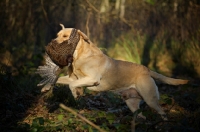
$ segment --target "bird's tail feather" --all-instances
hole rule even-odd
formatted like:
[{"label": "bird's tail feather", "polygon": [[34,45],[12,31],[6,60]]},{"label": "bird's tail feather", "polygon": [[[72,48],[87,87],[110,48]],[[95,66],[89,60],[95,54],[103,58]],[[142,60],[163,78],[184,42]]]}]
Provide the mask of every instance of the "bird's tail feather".
[{"label": "bird's tail feather", "polygon": [[39,66],[36,72],[38,74],[44,79],[41,81],[40,82],[37,86],[42,86],[48,83],[53,84],[51,85],[55,84],[58,78],[58,76],[61,70],[55,63],[53,63],[49,56],[46,54],[45,58],[46,64],[43,66]]}]

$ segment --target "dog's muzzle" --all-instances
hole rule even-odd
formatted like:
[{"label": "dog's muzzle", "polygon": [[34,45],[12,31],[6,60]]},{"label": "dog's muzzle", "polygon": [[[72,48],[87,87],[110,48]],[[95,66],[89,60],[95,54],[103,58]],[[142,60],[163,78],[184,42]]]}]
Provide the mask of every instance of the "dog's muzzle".
[{"label": "dog's muzzle", "polygon": [[60,67],[68,66],[71,62],[72,64],[73,58],[73,54],[80,39],[80,35],[79,35],[77,30],[76,29],[72,29],[72,31],[68,40],[64,41],[61,43],[57,43],[57,41],[56,40],[52,40],[45,48],[46,52],[54,63]]}]

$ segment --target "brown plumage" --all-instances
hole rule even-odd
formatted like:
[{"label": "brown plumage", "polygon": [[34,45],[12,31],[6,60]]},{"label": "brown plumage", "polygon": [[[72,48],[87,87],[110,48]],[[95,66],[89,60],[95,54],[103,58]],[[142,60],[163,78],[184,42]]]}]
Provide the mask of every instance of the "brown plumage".
[{"label": "brown plumage", "polygon": [[54,40],[51,41],[46,47],[46,49],[45,47],[47,53],[53,62],[60,67],[67,66],[70,64],[68,63],[72,63],[73,59],[73,54],[80,39],[80,35],[79,35],[77,30],[75,29],[73,29],[68,40],[64,41],[61,43],[60,44],[58,43]]},{"label": "brown plumage", "polygon": [[59,44],[54,40],[53,40],[47,45],[45,49],[47,54],[46,55],[45,57],[46,65],[42,66],[39,66],[36,73],[41,75],[40,76],[44,79],[37,85],[40,86],[44,85],[48,83],[52,84],[55,84],[61,71],[64,66],[68,66],[73,60],[73,54],[80,39],[80,35],[79,35],[77,30],[75,29],[73,29],[70,35],[69,39]]}]

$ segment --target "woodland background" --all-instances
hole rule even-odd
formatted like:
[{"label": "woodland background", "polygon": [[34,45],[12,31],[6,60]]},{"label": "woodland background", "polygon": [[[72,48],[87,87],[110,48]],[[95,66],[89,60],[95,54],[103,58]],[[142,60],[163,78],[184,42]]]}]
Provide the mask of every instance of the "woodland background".
[{"label": "woodland background", "polygon": [[[103,128],[110,131],[129,131],[131,113],[130,111],[117,115],[113,114],[109,116],[112,120],[107,118],[108,116],[105,112],[108,107],[116,108],[112,104],[123,105],[119,102],[116,102],[116,98],[121,99],[110,93],[103,95],[104,101],[100,101],[98,97],[92,97],[88,96],[77,101],[73,100],[69,92],[65,93],[67,88],[63,86],[56,86],[63,90],[52,91],[45,94],[40,94],[40,88],[36,87],[37,83],[42,79],[34,73],[38,66],[43,64],[44,46],[53,39],[61,28],[59,24],[61,23],[68,27],[77,28],[86,33],[89,38],[109,56],[118,59],[126,60],[142,64],[156,71],[168,76],[187,79],[191,80],[191,84],[186,86],[174,87],[157,83],[163,92],[163,96],[164,102],[162,106],[166,108],[173,121],[168,124],[160,125],[156,119],[152,119],[155,112],[148,113],[150,109],[145,107],[146,112],[149,116],[150,125],[140,121],[136,127],[138,131],[156,131],[169,129],[178,131],[183,129],[189,131],[200,131],[199,122],[197,118],[200,114],[199,106],[200,102],[199,94],[200,60],[200,0],[33,0],[20,0],[16,1],[10,0],[0,0],[0,18],[1,22],[0,27],[0,31],[1,35],[0,40],[0,84],[1,82],[0,91],[0,103],[1,107],[0,114],[1,119],[0,126],[2,131],[59,131],[63,130],[70,131],[95,131],[92,127],[83,123],[75,118],[68,117],[65,112],[60,110],[57,104],[61,102],[80,111],[84,111],[85,116],[93,121],[98,125]],[[85,105],[91,97],[94,100],[99,101],[100,105]],[[99,110],[102,102],[104,102],[103,108],[104,112],[93,111],[92,106]],[[100,116],[93,119],[91,115],[96,113]],[[111,101],[105,104],[105,99]],[[160,128],[155,127],[158,123]],[[125,122],[121,120],[127,118]],[[176,111],[174,114],[170,111]]]}]

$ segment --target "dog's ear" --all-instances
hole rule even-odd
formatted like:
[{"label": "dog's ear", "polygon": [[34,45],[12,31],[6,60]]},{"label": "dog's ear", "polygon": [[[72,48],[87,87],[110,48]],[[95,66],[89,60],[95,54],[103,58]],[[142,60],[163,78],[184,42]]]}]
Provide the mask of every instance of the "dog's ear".
[{"label": "dog's ear", "polygon": [[79,30],[78,31],[79,35],[88,43],[90,44],[90,40],[89,39],[84,33]]},{"label": "dog's ear", "polygon": [[62,30],[65,29],[64,25],[62,24],[59,25],[62,27]]}]

